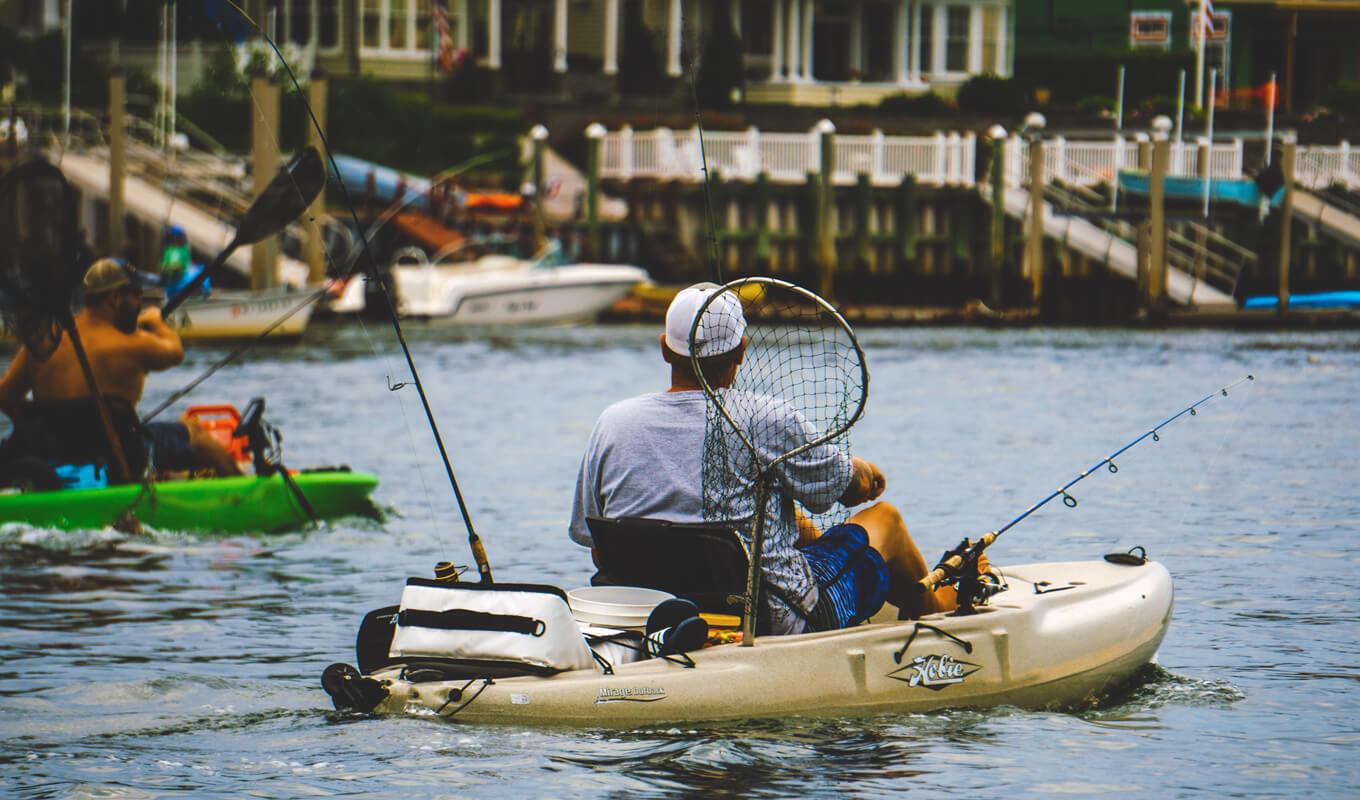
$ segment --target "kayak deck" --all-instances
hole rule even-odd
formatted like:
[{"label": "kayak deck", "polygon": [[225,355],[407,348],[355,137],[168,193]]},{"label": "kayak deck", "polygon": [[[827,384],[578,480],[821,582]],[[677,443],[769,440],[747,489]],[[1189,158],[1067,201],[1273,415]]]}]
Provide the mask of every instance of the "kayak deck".
[{"label": "kayak deck", "polygon": [[973,616],[932,615],[916,621],[898,621],[885,614],[852,629],[789,636],[761,637],[752,648],[728,643],[692,652],[693,669],[660,658],[617,665],[612,676],[598,669],[569,671],[551,676],[416,682],[405,680],[400,667],[385,668],[370,675],[388,692],[375,711],[435,715],[460,721],[527,724],[611,726],[800,715],[859,715],[891,711],[919,712],[948,707],[1011,705],[1030,708],[1062,707],[1080,703],[1127,680],[1154,656],[1169,624],[1174,595],[1170,575],[1160,564],[1124,565],[1095,561],[1024,565],[1004,569],[1010,588]]},{"label": "kayak deck", "polygon": [[[279,474],[264,478],[253,476],[166,481],[99,488],[0,494],[0,522],[20,522],[41,527],[71,529],[108,527],[130,512],[140,523],[161,529],[215,531],[234,533],[282,531],[309,523],[307,512]],[[293,473],[292,479],[320,520],[356,515],[377,516],[377,510],[369,497],[379,481],[372,473],[337,470]]]}]

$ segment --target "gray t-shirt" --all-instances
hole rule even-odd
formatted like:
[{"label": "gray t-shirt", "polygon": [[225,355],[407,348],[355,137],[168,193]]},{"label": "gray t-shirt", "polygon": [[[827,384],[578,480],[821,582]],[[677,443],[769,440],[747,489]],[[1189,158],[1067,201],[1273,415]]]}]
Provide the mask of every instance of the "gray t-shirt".
[{"label": "gray t-shirt", "polygon": [[[612,405],[601,414],[590,436],[579,473],[569,533],[578,544],[593,545],[585,517],[637,517],[687,523],[723,520],[738,521],[749,548],[754,492],[748,449],[730,434],[730,424],[720,423],[718,430],[726,433],[731,455],[716,468],[710,459],[708,487],[704,478],[707,404],[702,390],[640,395]],[[799,633],[818,600],[818,587],[803,556],[795,547],[798,538],[793,498],[813,513],[824,512],[845,492],[854,470],[848,455],[832,445],[821,445],[790,459],[780,468],[778,486],[769,504],[762,560],[763,577],[801,608],[796,614],[772,591],[765,591],[774,633]],[[758,449],[762,465],[817,437],[817,432],[791,406],[765,397],[743,394],[724,404]]]}]

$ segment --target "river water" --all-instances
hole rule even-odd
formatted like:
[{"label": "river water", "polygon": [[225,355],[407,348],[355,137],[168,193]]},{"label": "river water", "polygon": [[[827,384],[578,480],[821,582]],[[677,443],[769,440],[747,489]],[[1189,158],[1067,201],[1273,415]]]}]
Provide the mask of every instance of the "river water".
[{"label": "river water", "polygon": [[[1360,629],[1358,520],[1360,334],[1353,332],[1238,333],[1210,331],[867,329],[861,332],[872,376],[867,416],[854,432],[855,450],[883,467],[889,491],[930,559],[962,537],[994,529],[1163,419],[1248,373],[1255,376],[1122,455],[1117,475],[1101,470],[1075,487],[1076,509],[1054,502],[1010,531],[989,551],[996,564],[1092,558],[1141,544],[1176,580],[1177,607],[1156,667],[1130,692],[1078,711],[969,710],[855,719],[786,719],[620,731],[477,727],[424,719],[334,713],[317,679],[327,663],[353,660],[353,636],[364,611],[395,602],[404,580],[447,558],[467,563],[466,534],[414,391],[402,358],[389,328],[334,323],[314,326],[300,344],[260,349],[216,376],[180,405],[268,397],[267,417],[283,432],[286,462],[294,466],[344,463],[380,474],[385,521],[345,520],[308,533],[233,537],[0,527],[0,794],[17,797],[529,797],[894,796],[912,790],[961,796],[1354,797],[1360,782]],[[412,325],[406,330],[467,502],[498,579],[585,585],[590,559],[564,532],[579,455],[597,412],[620,396],[665,386],[655,329],[644,325],[469,333]],[[196,347],[185,366],[148,382],[147,408],[226,352]]]}]

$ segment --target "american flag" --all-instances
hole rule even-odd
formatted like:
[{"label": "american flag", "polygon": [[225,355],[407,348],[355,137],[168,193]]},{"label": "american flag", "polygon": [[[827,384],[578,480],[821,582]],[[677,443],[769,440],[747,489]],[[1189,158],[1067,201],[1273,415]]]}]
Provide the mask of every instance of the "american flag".
[{"label": "american flag", "polygon": [[451,73],[453,68],[453,44],[449,26],[446,0],[433,0],[434,36],[435,41],[432,50],[434,54],[434,62],[439,71],[446,74]]},{"label": "american flag", "polygon": [[1210,0],[1201,0],[1200,7],[1201,36],[1206,36],[1213,31],[1213,20],[1214,10]]}]

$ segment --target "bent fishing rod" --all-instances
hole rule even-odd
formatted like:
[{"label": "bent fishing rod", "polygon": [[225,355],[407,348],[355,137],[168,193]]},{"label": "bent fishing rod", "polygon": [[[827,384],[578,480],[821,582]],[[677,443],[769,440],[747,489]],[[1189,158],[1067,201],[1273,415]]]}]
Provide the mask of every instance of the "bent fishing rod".
[{"label": "bent fishing rod", "polygon": [[[331,170],[343,195],[354,226],[359,233],[361,251],[366,254],[369,264],[368,274],[378,285],[387,306],[388,316],[402,351],[453,491],[468,533],[469,545],[477,565],[482,584],[494,583],[485,549],[474,527],[426,393],[397,315],[393,290],[389,286],[390,272],[379,268],[373,257],[368,238],[354,208],[350,193],[341,175],[324,132],[293,71],[271,37],[233,0],[227,0],[273,51],[299,94],[311,125],[317,133]],[[400,389],[405,383],[398,383],[392,390]]]},{"label": "bent fishing rod", "polygon": [[1064,505],[1074,509],[1078,502],[1067,490],[1103,466],[1112,474],[1119,472],[1114,459],[1149,437],[1154,441],[1160,441],[1159,431],[1183,415],[1196,415],[1198,407],[1216,396],[1227,396],[1229,390],[1245,382],[1254,380],[1254,376],[1249,374],[1211,393],[1166,419],[1089,468],[997,530],[986,533],[975,542],[965,539],[959,546],[948,552],[935,569],[918,582],[921,591],[932,591],[943,583],[951,583],[962,577],[966,565],[976,564],[978,556],[1001,535],[1037,511],[1055,498],[1062,497]]}]

